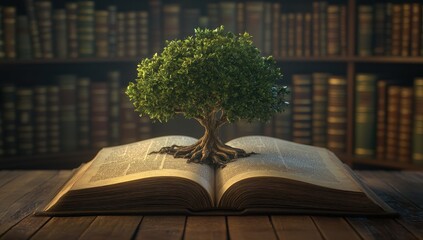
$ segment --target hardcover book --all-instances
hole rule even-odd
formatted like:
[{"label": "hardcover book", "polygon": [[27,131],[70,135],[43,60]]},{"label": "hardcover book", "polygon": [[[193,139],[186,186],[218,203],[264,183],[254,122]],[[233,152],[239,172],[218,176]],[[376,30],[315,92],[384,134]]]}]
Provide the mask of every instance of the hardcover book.
[{"label": "hardcover book", "polygon": [[148,154],[167,144],[186,145],[196,143],[196,139],[183,136],[165,136],[114,147],[103,148],[94,159],[77,170],[73,176],[38,214],[45,215],[73,215],[139,213],[147,214],[151,213],[212,215],[227,214],[231,215],[266,213],[294,213],[346,215],[379,215],[396,214],[388,206],[381,201],[357,179],[351,171],[331,152],[323,148],[303,145],[265,136],[250,136],[234,139],[226,144],[235,147],[239,147],[258,153],[246,158],[241,158],[223,168],[215,168],[202,164],[187,164],[185,159],[174,159],[171,155]]}]

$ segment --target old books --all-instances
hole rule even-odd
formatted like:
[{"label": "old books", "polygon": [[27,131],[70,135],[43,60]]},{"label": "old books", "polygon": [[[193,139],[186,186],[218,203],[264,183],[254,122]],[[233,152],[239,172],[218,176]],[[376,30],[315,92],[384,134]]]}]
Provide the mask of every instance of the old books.
[{"label": "old books", "polygon": [[274,138],[259,136],[250,136],[234,139],[226,144],[259,153],[247,158],[241,158],[223,168],[215,169],[207,165],[187,164],[185,159],[174,159],[171,155],[147,154],[152,151],[169,144],[188,145],[197,142],[194,138],[182,136],[166,136],[109,148],[102,149],[92,161],[82,166],[49,203],[41,210],[40,214],[54,215],[58,214],[69,215],[86,214],[147,213],[217,214],[282,213],[298,213],[368,215],[380,215],[393,214],[392,210],[379,200],[356,179],[353,173],[346,168],[333,153],[325,149],[298,144]]}]

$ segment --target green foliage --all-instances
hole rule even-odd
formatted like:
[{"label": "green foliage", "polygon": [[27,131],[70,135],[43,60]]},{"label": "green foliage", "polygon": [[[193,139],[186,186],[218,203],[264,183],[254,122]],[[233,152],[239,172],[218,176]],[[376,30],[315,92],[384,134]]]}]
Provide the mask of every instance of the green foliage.
[{"label": "green foliage", "polygon": [[142,115],[148,115],[151,119],[166,122],[180,112],[187,118],[206,118],[212,112],[222,112],[226,114],[228,122],[232,122],[241,119],[267,121],[274,113],[282,111],[285,104],[283,97],[287,92],[285,87],[278,85],[278,80],[283,76],[272,57],[262,57],[259,50],[253,45],[251,36],[247,33],[237,35],[224,31],[223,26],[213,30],[205,29],[195,29],[195,34],[185,39],[168,41],[162,53],[156,54],[151,58],[143,59],[138,66],[138,76],[135,82],[130,82],[126,92],[138,112]]}]

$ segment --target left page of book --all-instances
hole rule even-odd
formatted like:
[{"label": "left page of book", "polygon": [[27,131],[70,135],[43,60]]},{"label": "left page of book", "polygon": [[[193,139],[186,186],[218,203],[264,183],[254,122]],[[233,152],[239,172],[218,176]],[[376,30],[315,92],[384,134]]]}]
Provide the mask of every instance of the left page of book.
[{"label": "left page of book", "polygon": [[119,146],[104,148],[99,152],[85,172],[73,185],[71,190],[83,189],[104,186],[141,179],[159,177],[179,177],[191,180],[202,186],[210,195],[211,199],[214,199],[214,171],[210,166],[197,164],[187,164],[186,159],[178,158],[165,154],[148,154],[154,151],[158,151],[161,147],[174,145],[189,145],[198,141],[194,138],[182,136],[167,136],[165,137],[160,137]]}]

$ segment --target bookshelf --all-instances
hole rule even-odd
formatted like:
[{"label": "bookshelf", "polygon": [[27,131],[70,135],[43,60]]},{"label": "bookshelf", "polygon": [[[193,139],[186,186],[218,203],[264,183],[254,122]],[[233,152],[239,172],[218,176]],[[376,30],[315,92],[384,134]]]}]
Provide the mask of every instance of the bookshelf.
[{"label": "bookshelf", "polygon": [[[360,24],[358,13],[359,7],[369,3],[359,0],[338,0],[334,1],[319,1],[331,5],[338,5],[345,6],[346,11],[345,20],[345,33],[347,37],[345,52],[333,55],[316,56],[313,53],[307,56],[297,56],[288,54],[275,56],[288,82],[290,82],[294,74],[311,74],[315,72],[326,72],[344,76],[346,80],[346,128],[345,151],[336,153],[342,160],[350,165],[363,165],[381,168],[412,170],[423,170],[423,164],[415,164],[410,161],[406,162],[387,161],[383,158],[372,156],[359,157],[354,154],[355,140],[355,111],[356,77],[358,73],[366,73],[381,74],[382,78],[391,75],[395,78],[401,78],[403,74],[405,81],[399,84],[411,85],[413,78],[422,77],[423,56],[392,56],[388,55],[380,56],[362,56],[358,53],[359,43],[358,28]],[[93,56],[81,58],[59,58],[55,57],[46,59],[42,58],[36,59],[0,58],[0,71],[5,78],[7,82],[13,82],[19,87],[28,85],[35,86],[34,80],[48,85],[57,84],[56,75],[74,73],[81,77],[88,76],[95,82],[105,80],[106,74],[98,69],[111,69],[121,72],[121,87],[136,77],[135,67],[141,58],[146,56],[139,53],[134,56],[116,54],[111,57],[103,57]],[[90,160],[96,150],[77,150],[66,153],[54,153],[36,154],[32,156],[16,156],[0,155],[0,166],[7,168],[49,168],[76,167],[81,162]],[[192,130],[190,122],[178,118],[166,125],[154,123],[151,127],[151,136],[157,136],[168,133],[185,134],[197,137],[201,135],[201,128],[197,126]],[[157,1],[151,0],[149,5],[147,0],[143,3],[136,3],[134,7],[138,10],[153,14],[152,4],[161,2],[162,6],[168,4],[179,4],[183,10],[189,6],[199,9],[201,15],[208,14],[208,3],[217,4],[224,1],[207,1],[207,4],[190,1],[183,1],[169,0]],[[258,1],[272,4],[279,3],[282,9],[279,13],[302,12],[313,12],[313,1],[309,0],[293,1],[287,0],[285,1]],[[22,0],[17,3],[13,1],[6,1],[0,6],[15,6],[19,15],[26,15],[26,2]],[[114,1],[95,1],[95,9],[105,10],[111,5],[115,5]],[[132,10],[130,1],[124,1],[116,5],[119,11],[128,12]],[[53,9],[66,7],[66,3],[78,1],[59,0],[53,4]],[[273,130],[265,132],[265,127],[261,126],[261,132],[270,135],[275,134]],[[228,134],[223,138],[239,134],[235,129],[235,133]],[[264,13],[262,13],[263,22],[267,21]],[[236,3],[245,3],[250,1],[236,1]],[[33,0],[36,2],[45,0]],[[152,50],[151,44],[148,50]],[[423,45],[423,34],[421,41]],[[420,20],[420,27],[423,31]],[[265,36],[261,41],[265,41]]]}]

